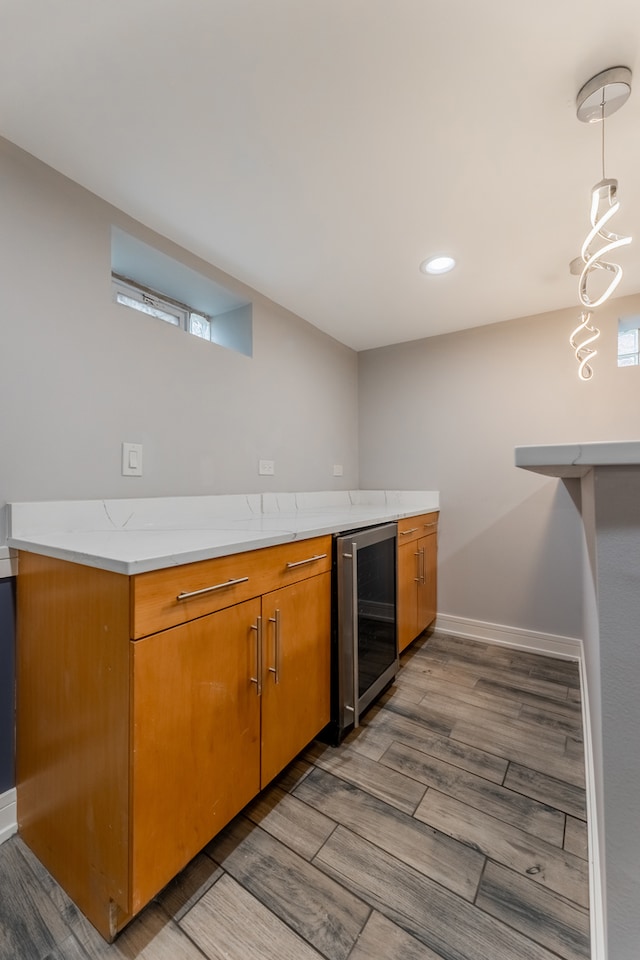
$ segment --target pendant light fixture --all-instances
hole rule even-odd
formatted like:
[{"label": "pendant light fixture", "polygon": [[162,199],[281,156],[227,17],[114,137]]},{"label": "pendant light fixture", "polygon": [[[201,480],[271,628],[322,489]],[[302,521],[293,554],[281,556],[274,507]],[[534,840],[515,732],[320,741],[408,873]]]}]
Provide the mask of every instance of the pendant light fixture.
[{"label": "pendant light fixture", "polygon": [[[583,381],[593,376],[591,361],[597,352],[593,347],[601,332],[591,322],[592,312],[610,297],[622,279],[622,266],[605,258],[616,249],[630,243],[632,238],[611,232],[607,226],[621,206],[617,198],[618,180],[605,177],[605,118],[617,111],[627,100],[631,91],[631,71],[625,67],[614,67],[597,74],[580,89],[576,101],[578,120],[589,123],[601,122],[602,179],[592,188],[590,211],[591,227],[582,246],[581,255],[570,263],[571,274],[579,275],[578,286],[578,300],[583,309],[579,324],[568,339],[579,363],[578,374]],[[593,283],[596,278],[606,283],[604,290],[593,295]]]}]

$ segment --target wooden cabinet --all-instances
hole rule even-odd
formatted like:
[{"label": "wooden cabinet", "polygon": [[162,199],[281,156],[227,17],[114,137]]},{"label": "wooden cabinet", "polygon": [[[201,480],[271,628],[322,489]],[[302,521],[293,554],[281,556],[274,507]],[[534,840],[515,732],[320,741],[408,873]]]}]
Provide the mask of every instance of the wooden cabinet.
[{"label": "wooden cabinet", "polygon": [[331,537],[323,537],[131,577],[21,552],[18,591],[17,742],[18,822],[24,839],[106,939],[110,939],[330,721],[330,599]]},{"label": "wooden cabinet", "polygon": [[398,522],[398,554],[397,575],[398,585],[397,600],[398,646],[400,653],[425,629],[435,620],[437,607],[437,539],[438,511],[404,519]]},{"label": "wooden cabinet", "polygon": [[305,580],[265,595],[262,599],[263,642],[265,653],[262,693],[261,788],[266,786],[330,720],[330,571],[319,576]]},{"label": "wooden cabinet", "polygon": [[255,635],[251,628],[260,614],[260,599],[253,599],[132,643],[132,697],[131,842],[132,896],[131,913],[135,913],[211,839],[260,789],[260,701],[249,678],[256,675]]}]

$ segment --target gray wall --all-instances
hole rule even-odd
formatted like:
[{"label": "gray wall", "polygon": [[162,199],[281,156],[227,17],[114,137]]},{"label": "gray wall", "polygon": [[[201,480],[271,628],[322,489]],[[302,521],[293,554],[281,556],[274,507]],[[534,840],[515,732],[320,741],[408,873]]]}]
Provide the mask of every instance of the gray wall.
[{"label": "gray wall", "polygon": [[359,353],[360,485],[364,487],[432,488],[441,490],[441,519],[439,545],[439,609],[441,613],[563,636],[582,636],[582,528],[577,487],[514,468],[515,445],[578,441],[637,439],[639,434],[640,368],[616,367],[616,317],[640,312],[640,297],[629,297],[604,306],[597,315],[602,330],[594,377],[588,384],[576,378],[576,364],[566,340],[576,323],[577,310],[569,310]]},{"label": "gray wall", "polygon": [[[0,505],[11,500],[203,494],[245,491],[357,488],[357,354],[270,301],[128,219],[123,214],[0,139],[0,247],[3,277],[0,293],[3,368],[0,377],[0,450]],[[110,301],[110,230],[113,223],[254,301],[253,359],[205,342]],[[120,445],[123,440],[143,443],[144,477],[120,477]],[[277,473],[272,479],[257,476],[258,459],[275,459]],[[345,466],[341,479],[331,476],[334,462]]]}]

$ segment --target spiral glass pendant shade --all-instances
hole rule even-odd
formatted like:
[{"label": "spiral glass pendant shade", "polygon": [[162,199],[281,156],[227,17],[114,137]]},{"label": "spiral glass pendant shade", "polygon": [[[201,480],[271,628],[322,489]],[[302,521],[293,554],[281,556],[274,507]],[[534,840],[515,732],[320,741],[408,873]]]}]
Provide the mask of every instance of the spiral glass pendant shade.
[{"label": "spiral glass pendant shade", "polygon": [[[580,90],[577,99],[577,114],[579,119],[591,123],[600,121],[602,125],[602,178],[592,189],[590,217],[591,228],[582,244],[581,256],[571,263],[571,272],[579,274],[578,299],[583,309],[579,323],[568,339],[578,362],[578,374],[581,380],[590,380],[594,372],[590,364],[597,352],[593,347],[601,332],[591,323],[592,311],[604,303],[613,293],[622,279],[623,271],[621,266],[608,258],[614,250],[631,243],[631,237],[611,232],[607,226],[621,208],[617,195],[618,183],[616,179],[606,179],[604,173],[604,119],[625,103],[631,91],[631,71],[624,67],[616,67],[604,71],[593,78]],[[603,292],[593,294],[593,285],[596,278],[606,282]]]},{"label": "spiral glass pendant shade", "polygon": [[569,339],[570,344],[574,351],[579,365],[578,374],[581,380],[590,380],[594,372],[589,362],[597,355],[597,350],[593,349],[592,344],[600,337],[600,331],[590,323],[592,315],[590,312],[582,312],[579,324],[572,333]]},{"label": "spiral glass pendant shade", "polygon": [[[630,243],[632,238],[610,232],[605,227],[620,208],[620,203],[616,198],[618,184],[616,179],[603,180],[593,187],[590,219],[592,228],[582,245],[581,256],[584,263],[579,280],[579,300],[582,305],[592,309],[598,307],[610,297],[622,279],[623,271],[620,265],[604,258],[615,249]],[[603,293],[595,299],[591,299],[588,292],[589,277],[597,272],[610,272],[609,282]],[[606,242],[594,251],[592,245],[599,238]]]}]

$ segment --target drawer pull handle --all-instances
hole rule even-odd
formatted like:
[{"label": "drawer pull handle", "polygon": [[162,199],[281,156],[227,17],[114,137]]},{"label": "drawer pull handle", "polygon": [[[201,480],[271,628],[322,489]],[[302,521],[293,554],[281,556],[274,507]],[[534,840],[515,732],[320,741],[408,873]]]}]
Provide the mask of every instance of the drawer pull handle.
[{"label": "drawer pull handle", "polygon": [[404,531],[400,531],[400,536],[403,536],[411,534],[417,531],[419,527],[415,527]]},{"label": "drawer pull handle", "polygon": [[274,680],[275,684],[279,684],[280,680],[281,659],[280,646],[281,627],[280,610],[276,608],[274,617],[269,617],[269,622],[273,623],[275,628],[274,632],[275,636],[275,650],[274,652],[275,666],[268,668],[269,672],[274,674]]},{"label": "drawer pull handle", "polygon": [[309,558],[300,561],[294,562],[288,562],[286,565],[287,569],[295,568],[300,566],[314,562],[327,557],[326,553],[321,554],[313,556]]},{"label": "drawer pull handle", "polygon": [[262,616],[257,616],[256,623],[249,628],[256,631],[256,677],[249,676],[250,682],[256,684],[256,693],[259,698],[262,694],[263,662],[263,637]]},{"label": "drawer pull handle", "polygon": [[230,579],[222,583],[194,591],[180,593],[176,598],[177,601],[181,601],[193,597],[202,595],[242,583],[248,582],[249,577],[244,577],[242,578]]},{"label": "drawer pull handle", "polygon": [[438,523],[436,520],[435,522],[426,523],[425,522],[424,527],[427,528],[437,527]]}]

